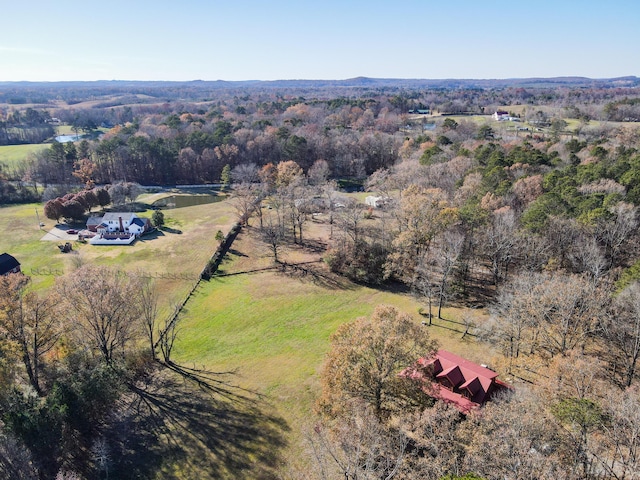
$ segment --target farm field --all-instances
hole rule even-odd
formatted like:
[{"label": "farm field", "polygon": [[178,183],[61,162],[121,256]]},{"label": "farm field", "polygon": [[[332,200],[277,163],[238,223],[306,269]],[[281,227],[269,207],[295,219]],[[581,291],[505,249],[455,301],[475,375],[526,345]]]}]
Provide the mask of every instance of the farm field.
[{"label": "farm field", "polygon": [[[199,443],[181,448],[187,457],[168,455],[154,473],[155,478],[269,478],[282,475],[300,478],[313,462],[306,442],[315,421],[313,407],[320,390],[319,373],[330,344],[330,336],[341,324],[371,314],[377,304],[390,304],[422,321],[418,311],[421,305],[414,297],[401,291],[376,289],[354,284],[330,273],[322,260],[320,250],[287,247],[282,253],[282,259],[290,264],[307,262],[304,270],[289,268],[285,271],[276,269],[266,247],[258,240],[255,226],[241,231],[215,277],[199,285],[180,317],[178,337],[172,358],[177,364],[219,372],[233,372],[220,377],[231,390],[251,400],[247,403],[233,401],[216,394],[198,408],[211,409],[234,425],[239,418],[248,426],[216,438],[216,449]],[[55,223],[44,218],[40,204],[0,207],[0,249],[16,256],[26,274],[54,270],[69,272],[78,264],[89,263],[112,266],[127,271],[142,271],[158,276],[156,283],[160,295],[159,316],[163,319],[189,292],[202,268],[215,249],[213,238],[218,229],[227,232],[236,217],[230,201],[165,210],[166,229],[127,247],[95,246],[73,242],[74,253],[60,254],[56,242],[40,240]],[[434,326],[424,328],[445,348],[479,362],[491,362],[490,353],[470,336],[462,339],[461,326],[451,322],[460,319],[466,311],[450,307],[442,314],[448,321],[434,320]],[[320,220],[308,222],[306,237],[309,245],[321,245],[326,239],[326,225]],[[39,274],[31,278],[41,289],[54,285],[55,275]],[[218,420],[207,423],[200,415],[203,431],[214,432]],[[140,196],[139,203],[162,199],[163,193]],[[191,464],[190,454],[209,456]],[[40,231],[36,219],[36,208],[45,225]],[[194,422],[199,416],[192,412],[184,421]],[[473,314],[481,323],[482,312],[474,309]],[[151,211],[140,212],[140,216],[151,216]]]},{"label": "farm field", "polygon": [[[48,272],[58,273],[71,271],[75,265],[85,263],[107,265],[130,272],[141,271],[157,278],[158,287],[163,293],[161,300],[161,315],[175,303],[183,299],[195,282],[204,266],[217,247],[213,238],[218,230],[228,231],[235,218],[233,209],[227,201],[209,204],[165,210],[166,228],[144,237],[130,246],[94,246],[73,241],[65,237],[55,241],[41,241],[42,237],[55,226],[55,222],[44,217],[41,204],[36,204],[0,207],[0,251],[10,253],[17,258],[26,274],[31,275],[35,284],[45,288],[53,284],[55,277]],[[74,252],[66,254],[60,253],[57,245],[72,241]],[[141,216],[151,216],[151,211],[137,213]],[[45,224],[42,228],[38,227],[37,217]]]},{"label": "farm field", "polygon": [[[180,332],[175,349],[175,360],[182,364],[201,367],[218,372],[234,372],[230,381],[262,398],[270,417],[282,419],[286,445],[279,454],[284,472],[298,479],[313,461],[306,441],[315,422],[313,407],[320,390],[319,373],[330,344],[330,336],[341,324],[371,314],[377,304],[390,304],[413,316],[416,322],[423,320],[418,313],[420,303],[410,294],[375,289],[354,284],[342,278],[333,276],[322,262],[306,264],[307,274],[289,269],[284,272],[269,268],[273,263],[251,229],[244,229],[236,240],[230,253],[221,266],[220,274],[201,284],[189,302],[180,322]],[[461,332],[449,330],[454,323],[436,320],[431,327],[424,327],[445,348],[479,361],[490,362],[486,348],[476,344],[471,336],[461,341]],[[290,249],[283,256],[287,262],[311,262],[319,259],[319,254]],[[452,320],[459,319],[464,311],[452,308],[444,311],[443,317]],[[231,470],[226,473],[226,478],[236,478],[247,474]],[[480,322],[481,312],[474,312]]]},{"label": "farm field", "polygon": [[48,148],[49,144],[27,144],[25,145],[6,145],[0,146],[0,164],[2,164],[11,170],[17,166],[27,158],[32,153]]}]

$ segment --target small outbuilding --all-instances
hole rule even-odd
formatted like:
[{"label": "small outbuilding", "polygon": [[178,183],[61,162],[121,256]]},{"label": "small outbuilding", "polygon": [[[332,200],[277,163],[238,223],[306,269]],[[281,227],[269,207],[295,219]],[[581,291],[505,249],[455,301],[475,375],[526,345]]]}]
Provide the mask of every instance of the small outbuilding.
[{"label": "small outbuilding", "polygon": [[7,253],[2,253],[0,256],[0,275],[6,275],[12,273],[20,273],[21,269],[20,264],[13,256]]}]

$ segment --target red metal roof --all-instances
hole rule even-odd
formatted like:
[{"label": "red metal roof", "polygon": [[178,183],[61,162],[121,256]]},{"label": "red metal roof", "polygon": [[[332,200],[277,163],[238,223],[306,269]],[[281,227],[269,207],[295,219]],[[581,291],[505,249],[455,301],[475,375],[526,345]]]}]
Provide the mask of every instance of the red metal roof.
[{"label": "red metal roof", "polygon": [[496,378],[498,374],[490,369],[472,362],[445,350],[440,350],[432,357],[419,359],[416,365],[404,371],[402,375],[432,383],[428,393],[436,398],[455,404],[461,412],[466,413],[486,402],[495,390],[510,387]]}]

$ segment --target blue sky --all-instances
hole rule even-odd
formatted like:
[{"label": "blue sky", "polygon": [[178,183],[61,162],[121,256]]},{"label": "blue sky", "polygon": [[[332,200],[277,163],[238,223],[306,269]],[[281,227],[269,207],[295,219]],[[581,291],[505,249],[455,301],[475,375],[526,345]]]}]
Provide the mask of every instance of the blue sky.
[{"label": "blue sky", "polygon": [[598,78],[640,74],[640,3],[633,0],[583,1],[543,0],[524,2],[516,0],[410,0],[398,1],[328,0],[321,2],[282,0],[185,0],[179,1],[115,0],[100,2],[69,0],[0,0],[0,81],[121,80],[206,80],[343,79],[359,76],[386,78],[511,78],[577,75]]}]

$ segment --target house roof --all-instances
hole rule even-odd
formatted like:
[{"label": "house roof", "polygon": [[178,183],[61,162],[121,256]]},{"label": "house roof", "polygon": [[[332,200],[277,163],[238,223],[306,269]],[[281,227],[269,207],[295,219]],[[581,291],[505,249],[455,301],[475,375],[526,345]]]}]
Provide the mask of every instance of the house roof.
[{"label": "house roof", "polygon": [[489,368],[472,362],[445,350],[440,350],[433,356],[419,359],[415,366],[402,373],[409,377],[432,383],[428,394],[453,404],[463,413],[468,413],[471,409],[476,408],[489,399],[494,390],[511,387],[495,378],[499,375]]},{"label": "house roof", "polygon": [[135,224],[141,227],[144,227],[145,225],[145,221],[142,219],[138,217],[136,217],[129,223],[134,224]]},{"label": "house roof", "polygon": [[134,218],[138,218],[136,214],[132,212],[110,212],[105,214],[102,218],[102,222],[117,221],[121,218],[124,220],[130,220],[130,221]]},{"label": "house roof", "polygon": [[0,275],[6,274],[11,271],[17,267],[21,265],[14,257],[7,253],[2,253],[0,256]]},{"label": "house roof", "polygon": [[101,216],[92,216],[88,218],[86,224],[87,226],[92,225],[98,225],[103,222],[102,221],[103,217]]}]

